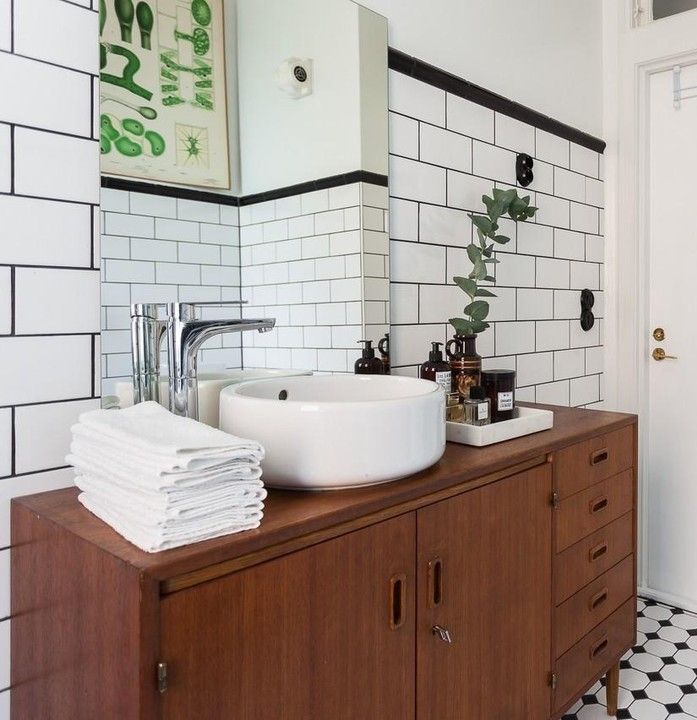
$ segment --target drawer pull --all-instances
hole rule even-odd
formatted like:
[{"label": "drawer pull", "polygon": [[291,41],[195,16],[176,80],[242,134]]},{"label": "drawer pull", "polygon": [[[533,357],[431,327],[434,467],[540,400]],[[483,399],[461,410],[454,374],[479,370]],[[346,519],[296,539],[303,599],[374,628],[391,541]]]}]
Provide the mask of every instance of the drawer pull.
[{"label": "drawer pull", "polygon": [[591,465],[596,466],[605,462],[609,459],[609,452],[607,448],[605,448],[592,453],[590,460]]},{"label": "drawer pull", "polygon": [[390,606],[389,619],[391,629],[396,630],[403,626],[405,622],[405,616],[406,574],[394,575],[390,580],[389,601]]},{"label": "drawer pull", "polygon": [[608,507],[609,503],[607,496],[602,496],[591,501],[589,505],[589,510],[590,514],[596,514],[604,510]]},{"label": "drawer pull", "polygon": [[428,573],[429,595],[430,607],[437,607],[441,605],[443,597],[442,574],[442,568],[443,564],[441,558],[435,558],[428,563]]},{"label": "drawer pull", "polygon": [[603,588],[602,590],[589,599],[589,610],[592,611],[596,609],[605,602],[607,601],[609,594],[608,588]]},{"label": "drawer pull", "polygon": [[604,653],[608,647],[609,641],[606,635],[591,648],[590,653],[590,659],[593,660]]},{"label": "drawer pull", "polygon": [[608,546],[607,542],[603,542],[590,550],[589,555],[589,561],[592,562],[596,561],[608,552]]}]

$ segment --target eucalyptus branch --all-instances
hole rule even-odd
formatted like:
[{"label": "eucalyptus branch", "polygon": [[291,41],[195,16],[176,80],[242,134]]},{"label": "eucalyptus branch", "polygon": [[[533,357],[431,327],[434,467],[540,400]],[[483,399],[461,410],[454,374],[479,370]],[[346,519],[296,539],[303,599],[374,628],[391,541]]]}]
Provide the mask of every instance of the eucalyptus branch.
[{"label": "eucalyptus branch", "polygon": [[476,231],[478,242],[473,241],[466,248],[469,260],[472,264],[472,270],[467,277],[456,276],[452,280],[470,297],[470,303],[463,309],[465,318],[451,318],[449,321],[459,335],[467,335],[478,334],[489,328],[490,324],[486,322],[490,309],[489,301],[478,299],[497,296],[480,283],[495,283],[495,278],[489,269],[500,262],[494,255],[496,245],[504,245],[510,242],[510,238],[499,233],[499,220],[507,214],[514,222],[524,222],[536,215],[537,208],[530,205],[530,196],[520,197],[515,189],[503,190],[493,188],[491,197],[484,195],[482,200],[487,210],[486,214],[469,214]]}]

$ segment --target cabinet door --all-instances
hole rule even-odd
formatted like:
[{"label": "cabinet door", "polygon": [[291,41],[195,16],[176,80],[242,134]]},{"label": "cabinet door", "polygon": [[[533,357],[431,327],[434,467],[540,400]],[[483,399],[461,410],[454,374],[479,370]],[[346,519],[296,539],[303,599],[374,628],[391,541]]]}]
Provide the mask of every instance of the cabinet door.
[{"label": "cabinet door", "polygon": [[415,515],[411,513],[166,597],[162,603],[161,637],[162,658],[168,662],[169,686],[163,697],[165,720],[233,720],[356,720],[360,718],[415,718],[414,666],[415,662]]},{"label": "cabinet door", "polygon": [[421,720],[436,718],[443,720],[490,720],[495,717],[510,720],[542,720],[550,715],[551,559],[551,468],[545,465],[425,508],[417,513],[418,556],[417,575],[417,717]]}]

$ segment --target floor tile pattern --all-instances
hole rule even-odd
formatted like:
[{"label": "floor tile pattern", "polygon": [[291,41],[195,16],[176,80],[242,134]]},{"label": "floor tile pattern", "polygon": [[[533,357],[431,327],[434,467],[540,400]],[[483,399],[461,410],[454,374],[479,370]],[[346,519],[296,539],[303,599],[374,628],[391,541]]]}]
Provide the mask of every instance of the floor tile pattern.
[{"label": "floor tile pattern", "polygon": [[[619,707],[617,718],[633,720],[690,720],[697,717],[697,615],[647,599],[639,599],[637,643],[621,660]],[[607,720],[605,701],[605,688],[603,682],[598,682],[561,720]]]}]

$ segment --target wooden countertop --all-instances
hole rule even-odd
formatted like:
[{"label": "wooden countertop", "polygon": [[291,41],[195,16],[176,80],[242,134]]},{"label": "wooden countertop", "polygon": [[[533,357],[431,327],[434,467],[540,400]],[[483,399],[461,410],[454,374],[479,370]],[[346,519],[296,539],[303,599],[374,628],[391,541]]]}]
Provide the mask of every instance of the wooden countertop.
[{"label": "wooden countertop", "polygon": [[554,407],[555,425],[551,430],[484,448],[475,448],[449,443],[442,459],[434,466],[408,478],[377,486],[360,489],[317,493],[270,491],[262,524],[259,529],[154,554],[142,552],[89,512],[77,500],[78,489],[71,488],[14,499],[12,503],[16,510],[25,509],[91,543],[139,570],[150,578],[161,583],[162,592],[172,592],[209,578],[211,565],[219,567],[214,576],[243,568],[439,500],[460,491],[510,474],[507,469],[521,470],[545,461],[550,452],[594,436],[614,431],[637,422],[634,415]]}]

